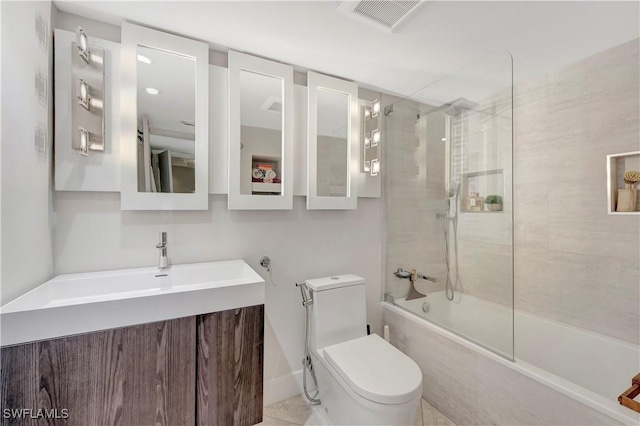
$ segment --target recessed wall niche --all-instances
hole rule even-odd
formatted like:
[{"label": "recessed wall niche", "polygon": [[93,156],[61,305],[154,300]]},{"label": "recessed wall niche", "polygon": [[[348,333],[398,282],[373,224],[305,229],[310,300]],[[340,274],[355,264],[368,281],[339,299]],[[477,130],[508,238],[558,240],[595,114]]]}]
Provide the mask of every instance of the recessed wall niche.
[{"label": "recessed wall niche", "polygon": [[[640,151],[633,151],[624,153],[612,154],[607,156],[607,178],[608,214],[617,215],[640,215],[640,197],[637,196],[637,192],[640,182],[631,185],[631,188],[625,182],[624,176],[626,172],[633,171],[640,171]],[[628,188],[636,191],[635,211],[622,211],[618,204],[620,200],[620,190],[628,190]]]},{"label": "recessed wall niche", "polygon": [[461,212],[466,213],[501,213],[503,208],[504,188],[504,182],[503,169],[496,169],[485,171],[468,173],[462,174],[461,203]]}]

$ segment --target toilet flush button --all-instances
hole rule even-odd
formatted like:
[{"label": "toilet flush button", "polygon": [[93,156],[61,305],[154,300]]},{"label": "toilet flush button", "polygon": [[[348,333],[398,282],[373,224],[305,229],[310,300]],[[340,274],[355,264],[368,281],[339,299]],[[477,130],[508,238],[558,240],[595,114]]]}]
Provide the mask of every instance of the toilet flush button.
[{"label": "toilet flush button", "polygon": [[335,276],[334,276],[329,279],[333,280],[339,280],[339,277]]}]

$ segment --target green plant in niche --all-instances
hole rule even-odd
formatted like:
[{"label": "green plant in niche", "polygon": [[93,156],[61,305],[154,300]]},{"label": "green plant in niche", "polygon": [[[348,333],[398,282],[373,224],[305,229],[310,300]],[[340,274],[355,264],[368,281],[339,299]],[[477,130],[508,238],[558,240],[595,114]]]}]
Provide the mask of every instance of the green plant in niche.
[{"label": "green plant in niche", "polygon": [[488,195],[484,200],[486,204],[502,204],[503,199],[502,198],[501,196],[497,195]]}]

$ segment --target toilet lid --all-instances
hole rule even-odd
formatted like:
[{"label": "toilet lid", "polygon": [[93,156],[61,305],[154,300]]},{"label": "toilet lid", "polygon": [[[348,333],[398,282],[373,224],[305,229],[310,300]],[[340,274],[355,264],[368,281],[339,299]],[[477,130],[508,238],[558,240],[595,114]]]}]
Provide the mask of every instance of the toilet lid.
[{"label": "toilet lid", "polygon": [[410,358],[376,334],[372,334],[367,336],[351,340],[324,348],[324,354],[327,361],[355,392],[366,399],[380,403],[389,404],[398,404],[410,401],[421,394],[422,373],[417,364]]}]

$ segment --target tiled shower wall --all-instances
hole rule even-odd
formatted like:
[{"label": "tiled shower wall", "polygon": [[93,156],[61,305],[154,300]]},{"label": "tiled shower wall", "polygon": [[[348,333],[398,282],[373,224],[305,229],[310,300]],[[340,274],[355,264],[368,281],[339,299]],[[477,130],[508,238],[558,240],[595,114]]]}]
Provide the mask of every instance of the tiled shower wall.
[{"label": "tiled shower wall", "polygon": [[[515,85],[513,104],[513,155],[515,294],[511,295],[511,223],[497,215],[461,215],[458,230],[462,291],[485,299],[509,305],[514,297],[516,308],[582,328],[635,343],[640,343],[640,215],[616,216],[607,214],[606,155],[640,150],[639,43],[636,39],[535,78]],[[432,134],[439,126],[426,126],[424,119],[416,120],[416,114],[425,107],[403,101],[396,104],[391,118],[386,118],[386,195],[387,199],[386,290],[399,297],[407,293],[408,281],[395,278],[392,272],[398,267],[419,269],[443,282],[445,276],[444,251],[441,226],[434,214],[444,211],[444,144],[437,144],[444,135]],[[419,291],[442,289],[442,285],[421,282]],[[510,152],[500,147],[504,154],[500,166],[508,172]],[[510,219],[509,189],[506,185],[504,218]],[[509,139],[503,134],[496,138],[499,144]],[[505,183],[512,177],[505,172]]]},{"label": "tiled shower wall", "polygon": [[[392,276],[397,267],[415,269],[438,280],[436,284],[425,281],[416,282],[416,286],[420,292],[443,290],[446,277],[445,248],[443,227],[448,228],[451,272],[452,280],[456,290],[509,306],[513,304],[512,166],[512,125],[511,90],[507,96],[503,93],[482,101],[474,109],[463,108],[461,114],[451,115],[452,134],[445,133],[446,117],[438,108],[430,113],[433,107],[402,100],[393,104],[393,111],[385,119],[386,151],[386,194],[388,213],[386,290],[396,297],[405,297],[410,283]],[[465,182],[465,174],[498,170],[504,182],[504,188],[498,191],[503,197],[504,212],[459,212],[457,222],[457,244],[453,232],[453,224],[436,219],[446,211],[445,191],[459,183],[459,203],[464,207],[469,189]],[[449,183],[446,176],[446,136],[451,139],[452,170]],[[459,269],[456,270],[456,243]],[[485,197],[490,193],[481,193]]]},{"label": "tiled shower wall", "polygon": [[[444,121],[438,126],[431,126],[427,129],[425,119],[417,119],[418,115],[426,106],[407,101],[401,101],[394,104],[394,110],[385,120],[385,145],[386,181],[385,194],[387,202],[387,225],[385,291],[390,293],[395,297],[405,297],[409,288],[409,280],[396,278],[393,274],[398,268],[409,270],[414,268],[426,275],[437,278],[437,284],[422,280],[415,284],[419,292],[442,290],[445,277],[444,244],[441,223],[436,220],[436,214],[444,211],[445,207],[443,195],[445,190],[444,172],[445,156],[445,143],[428,144],[427,140],[441,140]],[[390,100],[383,98],[383,103],[387,105]]]},{"label": "tiled shower wall", "polygon": [[[457,127],[464,126],[464,137],[456,137],[452,131],[452,169],[458,173],[452,173],[452,180],[461,182],[459,199],[460,209],[457,221],[457,239],[451,233],[451,271],[456,290],[468,294],[511,307],[513,303],[513,233],[512,164],[513,127],[511,90],[506,90],[481,101],[472,111],[468,111],[457,120]],[[482,189],[479,195],[484,198],[493,194],[502,196],[503,211],[490,211],[486,208],[480,212],[469,212],[467,208],[467,198],[471,185],[466,174],[490,172],[493,179],[502,180],[501,188]],[[480,181],[487,179],[484,175],[475,178]],[[456,252],[459,259],[456,264]]]},{"label": "tiled shower wall", "polygon": [[616,216],[607,214],[606,169],[606,154],[640,150],[639,108],[639,38],[515,86],[514,95],[515,135],[514,158],[515,208],[515,308],[635,343],[640,341],[640,216]]}]

